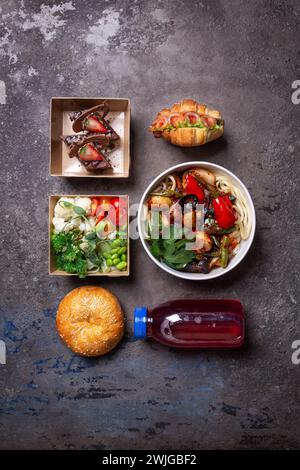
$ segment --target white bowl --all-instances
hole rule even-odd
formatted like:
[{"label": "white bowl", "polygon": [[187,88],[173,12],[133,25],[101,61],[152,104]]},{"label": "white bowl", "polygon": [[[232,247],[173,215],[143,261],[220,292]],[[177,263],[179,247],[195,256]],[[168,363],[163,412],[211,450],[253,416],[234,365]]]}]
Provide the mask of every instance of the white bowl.
[{"label": "white bowl", "polygon": [[[138,228],[141,241],[146,252],[155,264],[165,271],[177,277],[192,280],[207,280],[219,277],[227,273],[233,269],[243,260],[250,248],[253,241],[256,227],[256,218],[255,211],[252,199],[245,185],[241,182],[239,178],[225,168],[215,164],[199,161],[193,161],[176,165],[166,170],[156,177],[150,185],[148,186],[143,195],[139,205],[138,216]],[[230,261],[226,268],[214,268],[209,274],[183,272],[171,268],[164,263],[155,258],[151,253],[147,242],[143,236],[144,231],[143,228],[143,206],[150,192],[157,187],[161,180],[163,180],[168,174],[179,171],[184,171],[193,167],[200,167],[212,171],[216,174],[222,175],[231,178],[237,188],[241,190],[247,202],[252,224],[251,232],[247,240],[241,241],[239,251]]]}]

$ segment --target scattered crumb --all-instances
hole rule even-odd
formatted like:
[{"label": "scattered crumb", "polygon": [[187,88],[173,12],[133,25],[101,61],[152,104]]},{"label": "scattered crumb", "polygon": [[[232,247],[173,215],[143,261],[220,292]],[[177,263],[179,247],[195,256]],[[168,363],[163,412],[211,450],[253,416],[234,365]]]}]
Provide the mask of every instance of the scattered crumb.
[{"label": "scattered crumb", "polygon": [[0,104],[6,104],[6,86],[4,81],[0,80]]},{"label": "scattered crumb", "polygon": [[36,76],[38,76],[39,75],[37,70],[34,67],[30,66],[28,70],[28,73],[29,77]]}]

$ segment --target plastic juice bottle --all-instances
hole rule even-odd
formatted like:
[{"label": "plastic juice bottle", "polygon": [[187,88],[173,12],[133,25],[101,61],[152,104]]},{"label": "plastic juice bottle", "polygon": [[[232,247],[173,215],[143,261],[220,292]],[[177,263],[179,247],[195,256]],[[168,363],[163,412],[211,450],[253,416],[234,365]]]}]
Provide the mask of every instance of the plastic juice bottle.
[{"label": "plastic juice bottle", "polygon": [[151,310],[144,307],[136,307],[134,311],[134,338],[139,339],[151,338],[163,344],[171,347],[191,349],[194,348],[238,348],[243,344],[245,327],[243,305],[237,300],[221,300],[182,299],[167,302],[156,307]]}]

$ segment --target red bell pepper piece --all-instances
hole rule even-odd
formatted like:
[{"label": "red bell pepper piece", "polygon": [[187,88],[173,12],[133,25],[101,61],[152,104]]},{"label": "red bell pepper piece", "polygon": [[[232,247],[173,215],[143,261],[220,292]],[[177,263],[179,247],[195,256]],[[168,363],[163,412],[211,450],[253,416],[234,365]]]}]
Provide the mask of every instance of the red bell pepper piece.
[{"label": "red bell pepper piece", "polygon": [[191,194],[195,195],[198,199],[199,203],[203,203],[205,199],[205,195],[204,191],[199,183],[195,177],[190,174],[186,176],[186,182],[185,191],[187,194]]},{"label": "red bell pepper piece", "polygon": [[99,225],[97,224],[102,221],[105,217],[105,212],[103,211],[101,211],[99,215],[97,217],[95,225]]},{"label": "red bell pepper piece", "polygon": [[220,228],[226,229],[230,228],[235,224],[236,218],[232,204],[228,196],[219,196],[213,200],[213,207],[215,215],[215,218]]},{"label": "red bell pepper piece", "polygon": [[103,208],[101,204],[98,204],[98,206],[96,210],[96,221],[95,223],[96,225],[100,222],[106,217],[106,212]]}]

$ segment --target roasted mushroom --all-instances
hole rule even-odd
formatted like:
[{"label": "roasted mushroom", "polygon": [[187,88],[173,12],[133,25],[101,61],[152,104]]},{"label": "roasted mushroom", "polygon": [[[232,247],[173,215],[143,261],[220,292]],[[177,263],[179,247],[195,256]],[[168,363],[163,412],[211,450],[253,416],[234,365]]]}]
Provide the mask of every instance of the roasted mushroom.
[{"label": "roasted mushroom", "polygon": [[199,260],[194,260],[187,264],[185,268],[184,267],[184,271],[192,273],[197,273],[208,274],[210,271],[210,261],[207,257],[203,257]]}]

